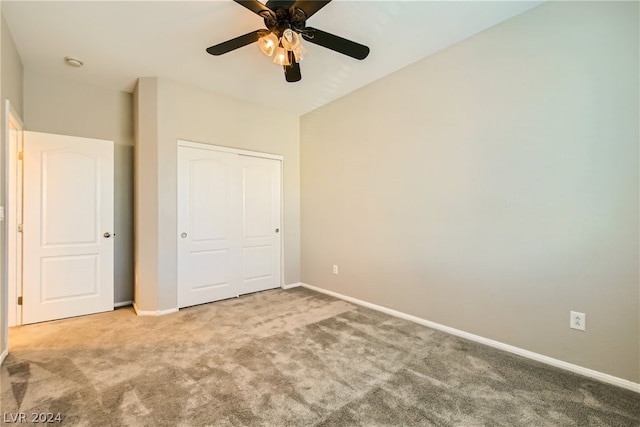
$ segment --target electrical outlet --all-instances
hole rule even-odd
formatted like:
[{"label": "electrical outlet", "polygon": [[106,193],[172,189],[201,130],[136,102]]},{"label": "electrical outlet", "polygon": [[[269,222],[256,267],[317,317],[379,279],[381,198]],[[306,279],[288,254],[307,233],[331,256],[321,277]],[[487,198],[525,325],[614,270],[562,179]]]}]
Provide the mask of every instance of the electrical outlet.
[{"label": "electrical outlet", "polygon": [[587,314],[578,312],[572,311],[570,311],[570,328],[582,331],[586,331],[586,315]]},{"label": "electrical outlet", "polygon": [[337,274],[336,275],[338,274],[338,265],[335,265],[334,263],[333,268],[333,274]]}]

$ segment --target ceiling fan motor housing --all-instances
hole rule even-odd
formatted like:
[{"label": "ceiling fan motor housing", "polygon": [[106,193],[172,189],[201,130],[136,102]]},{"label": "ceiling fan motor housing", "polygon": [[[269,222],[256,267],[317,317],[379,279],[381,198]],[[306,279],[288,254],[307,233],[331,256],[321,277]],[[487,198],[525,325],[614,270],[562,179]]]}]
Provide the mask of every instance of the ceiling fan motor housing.
[{"label": "ceiling fan motor housing", "polygon": [[275,13],[275,15],[267,12],[260,14],[264,17],[265,26],[279,37],[282,36],[283,31],[289,28],[297,32],[302,32],[305,26],[307,17],[305,13],[302,9],[293,7],[296,1],[286,0],[269,0],[265,5]]}]

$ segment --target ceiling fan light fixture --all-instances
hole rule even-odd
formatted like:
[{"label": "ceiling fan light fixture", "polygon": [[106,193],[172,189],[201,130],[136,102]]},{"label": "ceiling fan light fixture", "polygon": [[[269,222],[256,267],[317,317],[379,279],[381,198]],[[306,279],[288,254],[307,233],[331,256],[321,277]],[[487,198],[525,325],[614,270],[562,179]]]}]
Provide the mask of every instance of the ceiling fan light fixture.
[{"label": "ceiling fan light fixture", "polygon": [[281,65],[289,65],[291,64],[287,50],[284,47],[280,46],[275,49],[275,53],[273,62],[276,64]]},{"label": "ceiling fan light fixture", "polygon": [[298,34],[289,28],[288,28],[283,31],[282,36],[281,42],[283,47],[288,51],[294,51],[300,44],[300,38]]},{"label": "ceiling fan light fixture", "polygon": [[261,50],[265,55],[269,56],[273,55],[278,45],[278,39],[275,34],[271,33],[271,32],[263,36],[258,39],[258,44]]},{"label": "ceiling fan light fixture", "polygon": [[293,51],[295,62],[299,63],[300,62],[304,59],[304,55],[308,52],[307,51],[302,45],[303,44],[299,44]]}]

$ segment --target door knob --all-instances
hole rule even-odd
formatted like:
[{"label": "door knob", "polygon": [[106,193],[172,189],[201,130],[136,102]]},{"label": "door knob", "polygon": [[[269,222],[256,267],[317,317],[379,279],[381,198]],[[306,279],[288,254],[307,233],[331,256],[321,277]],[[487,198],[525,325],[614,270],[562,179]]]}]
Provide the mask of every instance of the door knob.
[{"label": "door knob", "polygon": [[182,234],[181,232],[181,236],[183,239],[187,237],[187,233],[183,232]]},{"label": "door knob", "polygon": [[276,228],[275,231],[277,233],[279,233],[280,229],[279,231],[279,228]]},{"label": "door knob", "polygon": [[110,236],[112,235],[108,232],[106,232],[102,235],[106,238],[112,237]]}]

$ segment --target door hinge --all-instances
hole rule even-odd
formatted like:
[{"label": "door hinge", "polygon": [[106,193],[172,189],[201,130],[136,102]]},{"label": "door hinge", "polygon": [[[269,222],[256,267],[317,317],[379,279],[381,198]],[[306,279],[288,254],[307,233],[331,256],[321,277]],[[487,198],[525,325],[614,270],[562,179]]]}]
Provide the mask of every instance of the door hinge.
[{"label": "door hinge", "polygon": [[21,233],[23,232],[23,224],[19,224],[17,228],[17,231]]},{"label": "door hinge", "polygon": [[18,305],[22,306],[23,304],[23,298],[24,297],[20,296],[18,298]]},{"label": "door hinge", "polygon": [[23,152],[21,151],[19,152],[18,153],[18,160],[23,160]]}]

